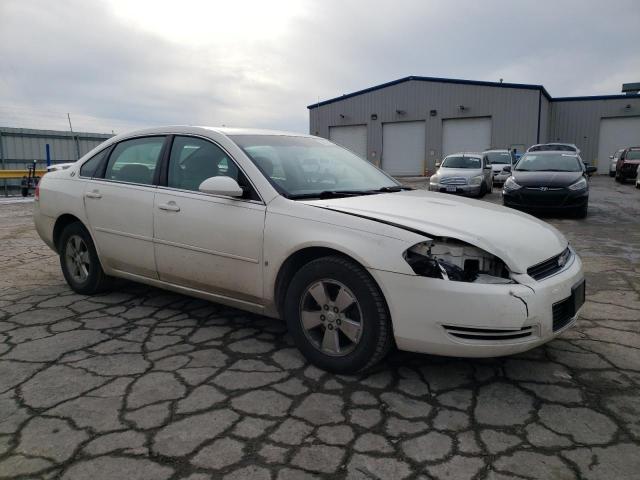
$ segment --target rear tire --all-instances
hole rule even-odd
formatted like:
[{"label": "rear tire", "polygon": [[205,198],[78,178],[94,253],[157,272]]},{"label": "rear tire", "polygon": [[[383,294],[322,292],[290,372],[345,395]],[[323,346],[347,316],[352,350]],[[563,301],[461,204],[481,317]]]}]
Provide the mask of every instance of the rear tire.
[{"label": "rear tire", "polygon": [[87,295],[96,294],[108,289],[111,284],[111,278],[105,275],[100,263],[92,238],[84,226],[78,221],[65,227],[61,235],[58,248],[61,267],[64,277],[71,289],[80,294]]},{"label": "rear tire", "polygon": [[609,174],[610,177],[615,177],[616,175],[615,171],[613,172],[610,171]]},{"label": "rear tire", "polygon": [[303,266],[294,276],[289,285],[285,299],[284,316],[296,346],[311,363],[322,369],[336,373],[349,374],[366,370],[374,366],[386,356],[394,342],[389,312],[381,291],[365,269],[348,259],[338,256],[327,256],[312,261]]}]

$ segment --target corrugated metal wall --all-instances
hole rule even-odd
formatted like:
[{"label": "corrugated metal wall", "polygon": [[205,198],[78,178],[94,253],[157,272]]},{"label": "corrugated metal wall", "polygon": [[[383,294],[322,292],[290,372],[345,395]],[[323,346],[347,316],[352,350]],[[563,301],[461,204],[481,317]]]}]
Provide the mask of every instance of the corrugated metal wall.
[{"label": "corrugated metal wall", "polygon": [[[550,125],[550,141],[558,141],[574,143],[581,149],[581,154],[584,161],[597,167],[597,159],[600,122],[602,118],[633,116],[640,116],[640,98],[636,97],[594,100],[565,100],[559,99],[552,102]],[[626,108],[628,104],[631,108]]]},{"label": "corrugated metal wall", "polygon": [[[78,160],[78,148],[80,157],[113,135],[107,134],[76,132],[73,137],[71,132],[62,131],[24,129],[20,128],[0,127],[0,169],[25,169],[36,160],[38,168],[46,168],[46,144],[50,144],[51,164],[71,162]],[[12,191],[19,184],[19,180],[7,180],[7,185]]]},{"label": "corrugated metal wall", "polygon": [[[522,89],[413,80],[404,82],[310,109],[310,133],[328,138],[330,126],[367,124],[367,158],[378,165],[382,149],[382,124],[388,122],[424,120],[426,129],[425,170],[432,173],[442,153],[442,120],[451,118],[492,117],[492,147],[499,148],[517,144],[530,145],[536,143],[538,131],[538,114],[539,90]],[[430,110],[436,110],[436,116],[430,116]],[[371,120],[374,113],[378,119]],[[464,110],[459,109],[460,104],[464,106]]]}]

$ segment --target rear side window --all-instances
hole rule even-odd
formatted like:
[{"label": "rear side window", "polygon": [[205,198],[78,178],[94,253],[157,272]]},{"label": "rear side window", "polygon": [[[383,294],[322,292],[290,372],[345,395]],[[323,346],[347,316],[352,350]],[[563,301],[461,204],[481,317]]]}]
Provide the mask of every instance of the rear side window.
[{"label": "rear side window", "polygon": [[94,176],[97,168],[98,168],[104,159],[108,150],[110,149],[106,148],[92,157],[83,164],[80,169],[80,176],[90,178]]},{"label": "rear side window", "polygon": [[111,153],[105,173],[105,179],[147,185],[153,184],[154,174],[159,161],[162,148],[165,138],[163,137],[148,137],[123,141],[117,145]]}]

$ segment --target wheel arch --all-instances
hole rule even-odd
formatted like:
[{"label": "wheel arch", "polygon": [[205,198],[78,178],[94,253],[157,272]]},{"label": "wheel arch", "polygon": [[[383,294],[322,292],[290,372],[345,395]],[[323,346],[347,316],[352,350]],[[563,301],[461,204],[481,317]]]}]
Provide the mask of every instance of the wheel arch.
[{"label": "wheel arch", "polygon": [[59,216],[56,220],[53,230],[52,238],[53,244],[57,253],[61,252],[59,243],[61,238],[62,233],[67,226],[73,223],[79,223],[88,233],[92,239],[95,246],[95,240],[91,232],[80,218],[72,214],[65,213]]},{"label": "wheel arch", "polygon": [[277,312],[280,317],[282,316],[284,301],[287,289],[293,277],[299,269],[311,261],[321,257],[332,256],[339,256],[352,262],[362,268],[364,272],[368,275],[379,290],[388,308],[388,304],[383,290],[373,276],[371,276],[364,264],[353,256],[340,250],[330,246],[306,246],[290,254],[281,265],[276,277],[273,294],[274,304]]}]

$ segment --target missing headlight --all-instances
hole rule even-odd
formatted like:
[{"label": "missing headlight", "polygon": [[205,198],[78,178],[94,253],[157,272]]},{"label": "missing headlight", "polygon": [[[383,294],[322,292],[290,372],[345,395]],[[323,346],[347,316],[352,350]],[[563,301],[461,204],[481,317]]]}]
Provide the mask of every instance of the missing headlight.
[{"label": "missing headlight", "polygon": [[469,244],[453,239],[446,238],[432,241],[423,242],[413,246],[404,253],[404,258],[417,275],[454,281],[496,284],[514,283],[504,262],[495,256]]}]

